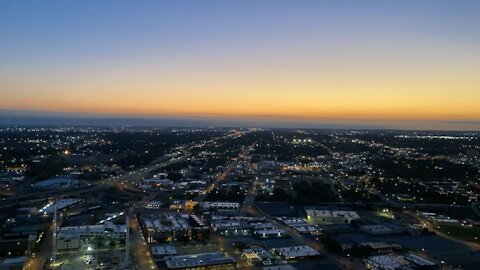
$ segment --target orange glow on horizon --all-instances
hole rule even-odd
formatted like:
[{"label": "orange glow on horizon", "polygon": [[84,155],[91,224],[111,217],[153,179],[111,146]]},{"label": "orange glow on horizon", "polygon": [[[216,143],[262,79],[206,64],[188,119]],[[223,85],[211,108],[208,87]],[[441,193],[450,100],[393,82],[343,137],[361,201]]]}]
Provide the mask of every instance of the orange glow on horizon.
[{"label": "orange glow on horizon", "polygon": [[348,63],[331,70],[322,68],[318,69],[290,66],[275,67],[268,63],[252,64],[254,68],[239,66],[232,67],[227,63],[221,63],[201,69],[196,62],[173,67],[167,72],[161,72],[150,66],[133,66],[128,69],[116,68],[89,71],[82,73],[83,67],[77,71],[41,70],[26,74],[4,74],[5,80],[0,101],[0,108],[7,109],[81,113],[94,115],[164,117],[202,117],[300,119],[313,120],[322,119],[384,120],[480,120],[480,91],[479,66],[470,66],[460,69],[447,66],[436,66],[430,63],[408,69],[391,64],[387,66],[372,64],[363,68],[354,62],[347,73],[341,67],[348,68]]},{"label": "orange glow on horizon", "polygon": [[3,109],[16,110],[22,110],[58,113],[74,113],[82,115],[117,117],[187,117],[199,118],[204,117],[230,118],[260,119],[269,119],[292,120],[298,119],[311,121],[320,120],[388,120],[431,120],[435,121],[439,120],[476,120],[480,119],[480,113],[472,112],[468,112],[464,114],[448,114],[441,110],[436,111],[430,110],[410,110],[406,112],[390,110],[386,107],[385,110],[363,108],[362,110],[355,108],[340,110],[330,110],[304,111],[291,109],[290,111],[286,109],[277,111],[254,107],[246,105],[244,109],[219,107],[209,110],[201,110],[195,111],[190,106],[190,110],[168,110],[144,108],[100,108],[86,105],[82,106],[70,104],[62,104],[65,106],[55,106],[50,106],[7,107]]}]

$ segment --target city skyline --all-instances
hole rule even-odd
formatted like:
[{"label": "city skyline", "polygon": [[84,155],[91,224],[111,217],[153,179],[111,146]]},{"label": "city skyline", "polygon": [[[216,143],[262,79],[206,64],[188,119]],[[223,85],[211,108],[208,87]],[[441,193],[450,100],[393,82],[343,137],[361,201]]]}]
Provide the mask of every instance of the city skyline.
[{"label": "city skyline", "polygon": [[393,128],[422,128],[426,122],[431,129],[480,130],[479,87],[480,33],[479,4],[474,1],[402,1],[395,2],[359,1],[259,1],[226,2],[220,1],[176,1],[140,2],[134,6],[124,1],[95,3],[59,2],[52,5],[46,3],[5,1],[0,4],[0,31],[3,41],[0,45],[0,94],[0,108],[10,111],[48,112],[101,117],[235,119],[280,122],[324,123],[387,126]]}]

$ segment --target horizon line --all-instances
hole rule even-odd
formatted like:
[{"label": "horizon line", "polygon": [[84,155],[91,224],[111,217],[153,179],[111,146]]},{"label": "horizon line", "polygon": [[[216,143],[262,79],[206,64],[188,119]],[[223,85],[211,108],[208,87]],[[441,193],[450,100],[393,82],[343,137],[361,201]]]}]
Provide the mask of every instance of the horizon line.
[{"label": "horizon line", "polygon": [[370,119],[322,118],[308,119],[299,117],[245,116],[214,116],[194,115],[190,116],[176,115],[141,116],[137,115],[110,115],[90,113],[63,112],[0,109],[0,126],[7,126],[17,125],[24,126],[125,126],[172,127],[202,127],[275,128],[281,128],[292,129],[296,128],[317,129],[337,129],[376,130],[398,130],[449,131],[480,132],[480,119],[408,119]]}]

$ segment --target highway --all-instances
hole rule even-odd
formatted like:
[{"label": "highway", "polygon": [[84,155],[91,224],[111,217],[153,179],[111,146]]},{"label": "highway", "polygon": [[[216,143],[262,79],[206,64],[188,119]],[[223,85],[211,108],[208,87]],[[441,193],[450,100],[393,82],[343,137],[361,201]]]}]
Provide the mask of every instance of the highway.
[{"label": "highway", "polygon": [[[234,133],[212,139],[206,142],[198,144],[192,144],[177,148],[182,154],[181,156],[172,158],[166,161],[158,162],[142,168],[132,171],[120,176],[115,176],[107,179],[99,180],[83,186],[71,188],[31,193],[25,193],[12,196],[3,200],[0,209],[19,204],[23,204],[38,200],[45,200],[46,198],[57,197],[90,193],[121,184],[132,183],[139,181],[150,175],[154,171],[168,166],[186,161],[192,156],[189,150],[195,147],[200,147],[206,144],[212,143],[219,139],[233,137],[239,134]],[[154,198],[156,194],[151,194],[145,197],[140,201],[136,202],[134,206],[128,209],[130,234],[130,256],[135,260],[131,262],[135,269],[145,270],[150,269],[156,269],[156,266],[152,258],[148,247],[142,238],[138,221],[134,215],[134,211],[135,207],[142,207],[149,201]],[[44,269],[45,262],[52,256],[52,226],[50,226],[39,249],[41,251],[34,255],[30,255],[24,268],[27,270],[39,270]],[[234,167],[233,162],[222,175],[217,180],[212,187],[225,178]]]},{"label": "highway", "polygon": [[44,199],[59,196],[77,195],[78,194],[87,193],[111,187],[123,182],[135,182],[140,180],[149,175],[152,171],[185,161],[192,155],[190,153],[185,151],[184,155],[180,157],[171,159],[160,163],[153,164],[149,166],[129,172],[121,176],[116,176],[106,179],[96,181],[87,185],[71,188],[39,192],[25,194],[15,195],[4,200],[0,206],[0,209],[10,207],[18,203],[23,203],[34,200],[40,199]]},{"label": "highway", "polygon": [[216,137],[202,143],[193,143],[175,148],[182,153],[182,156],[170,159],[162,162],[158,162],[136,170],[128,172],[122,175],[96,181],[83,186],[61,189],[45,191],[37,191],[33,192],[30,190],[26,191],[21,194],[17,194],[7,198],[3,198],[0,205],[0,209],[11,207],[19,203],[24,203],[32,200],[49,198],[59,196],[75,195],[103,189],[110,187],[122,182],[134,182],[142,179],[153,171],[162,168],[178,163],[186,161],[191,156],[190,149],[201,147],[215,142],[220,139],[224,139],[239,136],[238,132],[225,135],[224,136]]}]

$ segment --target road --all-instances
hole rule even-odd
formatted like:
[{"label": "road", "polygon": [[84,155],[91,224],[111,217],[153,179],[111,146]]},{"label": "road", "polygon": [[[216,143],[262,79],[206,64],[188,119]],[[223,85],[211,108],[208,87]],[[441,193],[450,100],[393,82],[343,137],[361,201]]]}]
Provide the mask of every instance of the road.
[{"label": "road", "polygon": [[[146,204],[160,194],[154,192],[144,197],[141,201],[137,201],[133,207],[128,210],[130,233],[130,253],[134,259],[131,265],[135,265],[135,269],[143,270],[152,269],[156,269],[157,267],[153,259],[149,249],[149,245],[143,240],[138,219],[134,215],[135,209],[145,207]],[[237,163],[232,162],[227,168],[214,182],[211,186],[209,190],[213,189],[219,182],[224,180]],[[198,195],[194,200],[198,202],[204,200],[206,195]],[[212,143],[218,139],[225,137],[225,136],[214,139],[208,141],[203,144]],[[184,156],[182,162],[192,155],[189,152]],[[192,145],[188,148],[198,147],[200,145]],[[233,135],[227,135],[228,137]]]},{"label": "road", "polygon": [[145,242],[141,235],[140,227],[139,223],[137,219],[133,214],[134,211],[129,211],[129,215],[130,241],[130,258],[134,258],[134,261],[131,261],[132,265],[136,265],[134,269],[144,270],[153,269],[157,268],[155,263],[152,257],[150,252],[149,247]]},{"label": "road", "polygon": [[205,193],[203,194],[198,194],[193,200],[193,201],[198,202],[203,202],[205,199],[208,193],[216,187],[217,187],[219,183],[225,180],[226,178],[236,166],[237,166],[238,162],[231,162],[227,167],[227,168],[221,175],[216,178],[212,184],[207,188]]},{"label": "road", "polygon": [[[40,270],[44,269],[45,262],[50,259],[52,254],[53,232],[54,227],[52,223],[44,234],[43,239],[41,243],[37,248],[38,252],[36,253],[32,253],[27,259],[27,261],[23,269],[26,270]],[[57,228],[60,228],[63,221],[62,215],[57,215]]]},{"label": "road", "polygon": [[122,182],[129,182],[141,180],[144,177],[153,171],[173,164],[185,161],[191,156],[190,150],[194,148],[203,147],[201,146],[213,143],[220,139],[224,139],[239,136],[244,133],[236,132],[213,138],[202,143],[192,143],[175,148],[183,154],[181,157],[173,158],[167,161],[154,163],[154,164],[132,171],[120,176],[116,176],[94,182],[83,186],[63,189],[37,192],[32,193],[31,190],[25,190],[22,194],[18,194],[2,199],[2,203],[0,204],[0,208],[8,208],[14,206],[19,203],[23,203],[37,199],[43,199],[51,197],[55,197],[61,195],[72,195],[86,193],[110,187]]},{"label": "road", "polygon": [[358,262],[354,262],[350,260],[331,254],[324,250],[323,246],[319,243],[302,235],[295,231],[291,228],[280,222],[275,218],[262,211],[253,205],[252,207],[246,208],[246,212],[251,216],[256,217],[264,217],[269,222],[273,224],[278,228],[288,232],[291,237],[295,240],[310,246],[315,249],[323,252],[326,257],[327,262],[335,265],[342,269],[361,270],[365,269],[364,265]]},{"label": "road", "polygon": [[188,152],[183,155],[183,156],[159,163],[155,164],[133,171],[121,176],[117,176],[102,180],[83,186],[72,188],[48,191],[17,195],[11,197],[4,200],[0,206],[0,208],[5,208],[10,207],[20,202],[23,203],[34,200],[49,198],[50,197],[75,195],[84,193],[88,193],[111,187],[123,182],[135,182],[140,180],[149,175],[152,171],[185,161],[192,155]]},{"label": "road", "polygon": [[[45,198],[62,196],[75,195],[86,193],[90,193],[121,184],[137,182],[141,180],[156,170],[178,163],[186,161],[192,154],[188,151],[195,147],[200,147],[202,144],[192,144],[177,148],[184,155],[173,158],[166,161],[156,163],[127,173],[121,176],[117,176],[101,180],[95,182],[84,186],[66,189],[38,192],[31,194],[21,194],[10,197],[3,200],[0,209],[21,203],[31,202],[37,200],[45,200]],[[127,211],[129,216],[130,238],[130,255],[135,261],[132,262],[136,269],[144,270],[149,269],[156,269],[155,263],[152,259],[149,249],[142,237],[138,221],[134,215],[134,206]],[[46,261],[51,257],[52,243],[53,239],[52,234],[53,229],[51,225],[41,245],[37,254],[32,255],[27,259],[26,270],[42,270]],[[135,204],[138,207],[143,207],[149,201],[154,198],[156,194],[151,194]],[[238,136],[237,132],[212,139],[203,144],[213,143],[217,140],[234,136]],[[225,178],[233,167],[229,167],[217,180],[214,185]]]},{"label": "road", "polygon": [[358,262],[354,262],[345,258],[341,257],[331,254],[324,250],[323,246],[317,242],[309,238],[307,238],[297,232],[290,227],[280,222],[275,218],[262,211],[256,207],[255,203],[255,199],[257,195],[257,190],[256,186],[255,181],[252,181],[251,186],[247,193],[242,206],[241,211],[243,214],[254,217],[264,217],[269,222],[273,224],[278,228],[288,232],[291,237],[299,243],[303,243],[323,252],[326,256],[327,263],[333,264],[337,266],[342,269],[360,270],[364,270],[365,268],[363,264]]},{"label": "road", "polygon": [[41,244],[38,248],[38,252],[31,255],[27,260],[25,265],[23,269],[26,270],[40,270],[44,269],[44,266],[48,258],[50,257],[52,248],[52,238],[53,225],[51,225],[47,231],[45,233],[44,238]]},{"label": "road", "polygon": [[[60,190],[35,194],[34,196],[46,196],[47,193],[50,197],[54,194],[65,196],[70,195],[94,192],[98,190],[110,187],[123,182],[134,182],[142,179],[153,171],[176,163],[185,161],[190,155],[189,153],[181,157],[156,164],[134,171],[124,176],[102,180],[78,190],[72,190],[68,191],[64,190]],[[32,254],[28,259],[25,269],[28,270],[41,270],[47,260],[51,257],[52,241],[52,225],[46,233],[45,238],[39,248],[40,251],[36,254]],[[25,198],[30,195],[25,196],[21,196],[18,198],[24,198],[23,200],[29,200]],[[151,265],[149,263],[148,268],[140,268],[143,269],[151,269]],[[137,234],[133,230],[132,235]],[[132,240],[137,241],[134,237]],[[140,262],[144,262],[143,258]],[[61,224],[59,221],[59,228]],[[139,259],[138,254],[136,254]]]},{"label": "road", "polygon": [[233,257],[237,262],[237,268],[240,269],[259,269],[254,266],[248,263],[242,256],[241,252],[234,247],[231,243],[227,243],[227,242],[224,236],[220,236],[219,234],[213,233],[210,237],[212,241],[218,245],[218,246],[222,251],[227,256]]},{"label": "road", "polygon": [[415,219],[421,224],[425,226],[429,231],[433,231],[434,232],[438,235],[442,237],[450,240],[464,245],[467,246],[473,250],[480,250],[480,244],[455,238],[439,230],[438,229],[431,221],[412,211],[408,210],[404,211],[403,212],[403,213]]}]

